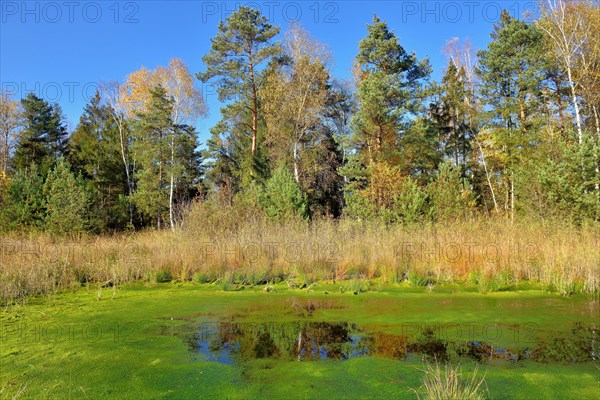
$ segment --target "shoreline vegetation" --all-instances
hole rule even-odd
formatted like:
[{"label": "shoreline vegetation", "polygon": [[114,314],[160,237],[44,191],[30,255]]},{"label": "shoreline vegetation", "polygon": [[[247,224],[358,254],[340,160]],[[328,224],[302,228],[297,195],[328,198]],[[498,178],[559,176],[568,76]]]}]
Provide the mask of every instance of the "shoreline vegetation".
[{"label": "shoreline vegetation", "polygon": [[481,293],[516,290],[523,284],[531,283],[537,288],[567,296],[577,293],[599,294],[600,288],[600,229],[599,225],[573,226],[562,223],[531,223],[484,219],[475,219],[442,224],[393,226],[349,220],[293,220],[274,222],[257,214],[223,209],[220,213],[201,202],[193,208],[183,227],[174,231],[150,231],[110,236],[84,236],[74,239],[53,237],[42,233],[4,235],[0,242],[0,255],[3,267],[0,273],[0,302],[5,305],[16,302],[26,302],[27,296],[48,294],[88,286],[99,290],[132,282],[182,282],[213,283],[226,290],[242,286],[264,285],[267,291],[273,285],[285,282],[289,288],[310,289],[315,282],[326,281],[341,284],[349,290],[358,292],[376,289],[380,285],[406,284],[434,289],[436,285],[453,284],[476,288]]}]

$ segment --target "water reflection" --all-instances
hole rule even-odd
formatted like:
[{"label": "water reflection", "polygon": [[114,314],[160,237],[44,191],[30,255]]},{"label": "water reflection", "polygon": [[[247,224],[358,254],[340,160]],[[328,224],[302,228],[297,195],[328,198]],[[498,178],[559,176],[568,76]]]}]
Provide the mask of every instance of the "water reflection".
[{"label": "water reflection", "polygon": [[378,356],[397,359],[404,359],[417,355],[440,361],[448,360],[453,357],[468,358],[481,363],[491,360],[504,360],[516,363],[526,359],[542,362],[581,362],[598,361],[600,354],[597,327],[575,324],[570,334],[540,339],[533,347],[510,349],[479,341],[457,341],[451,342],[440,339],[432,329],[424,329],[419,336],[411,340],[407,337],[377,332],[369,332],[350,322],[319,322],[303,320],[283,323],[255,323],[224,321],[186,325],[162,334],[175,334],[184,338],[192,351],[201,355],[205,360],[228,364],[256,359],[272,359],[310,361],[330,359],[341,360],[365,356]]},{"label": "water reflection", "polygon": [[207,360],[230,364],[237,361],[261,358],[276,358],[306,361],[329,359],[337,359],[341,360],[370,354],[372,346],[372,339],[355,325],[347,323],[305,322],[297,322],[285,323],[237,323],[231,322],[203,323],[199,325],[196,334],[187,340],[193,351],[204,355]]}]

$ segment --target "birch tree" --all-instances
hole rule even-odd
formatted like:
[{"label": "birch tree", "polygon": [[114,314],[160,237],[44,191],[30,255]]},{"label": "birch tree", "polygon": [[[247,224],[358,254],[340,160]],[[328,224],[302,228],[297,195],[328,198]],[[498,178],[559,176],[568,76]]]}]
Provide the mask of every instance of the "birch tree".
[{"label": "birch tree", "polygon": [[[549,47],[553,56],[565,72],[569,84],[571,99],[574,111],[577,130],[577,136],[579,144],[583,144],[583,119],[581,109],[581,94],[586,91],[586,86],[591,89],[591,85],[584,85],[585,77],[590,76],[593,80],[597,80],[598,61],[598,20],[596,16],[596,23],[592,23],[594,17],[598,12],[598,8],[593,6],[590,1],[562,0],[547,0],[541,9],[542,16],[539,21],[539,25],[549,40]],[[590,49],[590,44],[597,49]],[[598,124],[597,129],[600,133],[600,128]]]},{"label": "birch tree", "polygon": [[302,147],[310,133],[323,118],[323,113],[328,97],[328,90],[329,74],[326,65],[330,57],[325,47],[309,35],[309,33],[298,25],[294,25],[286,34],[286,54],[289,58],[289,65],[279,69],[269,74],[262,93],[267,127],[267,143],[273,147],[282,146],[284,155],[290,150],[295,182],[300,183],[300,160]]},{"label": "birch tree", "polygon": [[11,155],[17,140],[19,130],[22,126],[23,122],[23,110],[22,110],[19,102],[11,99],[6,93],[0,93],[0,148],[1,166],[3,175],[7,177]]}]

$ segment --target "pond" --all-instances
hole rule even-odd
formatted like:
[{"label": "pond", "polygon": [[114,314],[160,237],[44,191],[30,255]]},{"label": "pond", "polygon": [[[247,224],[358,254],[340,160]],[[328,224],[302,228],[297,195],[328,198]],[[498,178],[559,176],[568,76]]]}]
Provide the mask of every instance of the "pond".
[{"label": "pond", "polygon": [[301,361],[346,360],[359,357],[374,356],[402,360],[409,360],[421,357],[441,361],[455,360],[463,358],[482,363],[491,360],[518,362],[528,359],[538,362],[553,362],[578,363],[600,360],[600,340],[598,327],[593,324],[575,323],[570,332],[537,339],[524,345],[507,348],[492,343],[475,340],[447,340],[440,331],[427,327],[414,337],[384,333],[370,328],[366,329],[353,322],[336,322],[301,320],[282,322],[238,322],[226,319],[219,321],[205,321],[197,323],[188,323],[176,328],[164,326],[163,334],[181,337],[187,344],[190,351],[201,356],[202,360],[232,365],[255,359],[276,359],[282,361]]},{"label": "pond", "polygon": [[455,288],[437,288],[432,294],[426,289],[395,288],[356,295],[326,288],[320,293],[280,288],[274,292],[246,289],[233,292],[220,291],[210,285],[166,285],[154,288],[140,285],[120,289],[114,299],[98,301],[96,292],[85,290],[61,294],[50,300],[44,299],[0,312],[0,393],[10,398],[25,386],[28,392],[21,398],[117,398],[122,399],[245,398],[347,398],[373,398],[416,399],[414,389],[421,387],[426,362],[447,360],[453,365],[459,364],[466,376],[477,368],[485,379],[491,398],[516,399],[546,398],[577,399],[599,398],[599,304],[596,298],[577,296],[566,298],[537,291],[486,294],[454,292]]}]

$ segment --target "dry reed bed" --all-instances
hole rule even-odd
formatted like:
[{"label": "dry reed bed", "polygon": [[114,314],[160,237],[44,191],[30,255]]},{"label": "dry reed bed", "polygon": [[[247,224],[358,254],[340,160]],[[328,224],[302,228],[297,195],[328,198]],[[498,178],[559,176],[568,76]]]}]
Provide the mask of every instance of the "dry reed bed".
[{"label": "dry reed bed", "polygon": [[482,291],[500,290],[522,281],[540,282],[545,288],[567,294],[577,292],[598,293],[600,288],[600,226],[574,227],[555,224],[514,223],[484,220],[432,226],[390,227],[347,221],[290,222],[283,224],[270,223],[263,220],[251,220],[231,225],[226,221],[199,221],[196,217],[178,232],[150,231],[128,235],[89,237],[76,240],[52,238],[46,235],[6,236],[0,238],[0,301],[4,304],[23,299],[30,295],[50,293],[91,283],[99,285],[109,283],[118,284],[140,280],[151,281],[174,279],[210,282],[226,280],[255,284],[275,279],[317,280],[378,279],[383,282],[396,283],[407,279],[416,284],[433,284],[443,282],[468,282],[479,285]]}]

